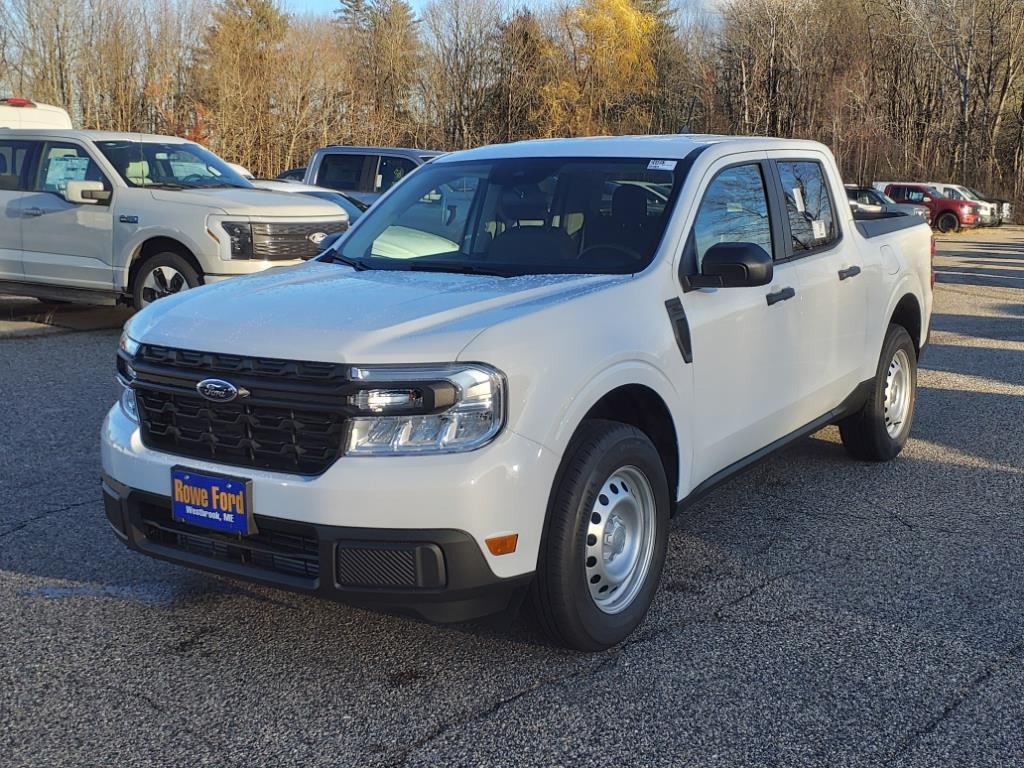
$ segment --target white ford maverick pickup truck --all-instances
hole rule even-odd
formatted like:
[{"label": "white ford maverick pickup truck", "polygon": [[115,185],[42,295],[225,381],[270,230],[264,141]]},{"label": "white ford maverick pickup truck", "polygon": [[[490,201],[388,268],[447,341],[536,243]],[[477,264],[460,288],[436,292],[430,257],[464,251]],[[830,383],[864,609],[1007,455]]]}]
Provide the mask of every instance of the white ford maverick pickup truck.
[{"label": "white ford maverick pickup truck", "polygon": [[670,518],[713,487],[796,438],[837,422],[846,448],[858,460],[894,459],[908,439],[915,401],[917,360],[927,340],[932,301],[931,232],[918,216],[853,216],[832,155],[818,143],[764,138],[661,136],[537,141],[482,148],[439,157],[393,188],[316,261],[173,295],[139,312],[126,326],[116,362],[124,393],[102,425],[103,494],[109,523],[130,548],[167,561],[355,603],[451,622],[516,608],[525,596],[555,640],[580,650],[604,649],[622,640],[645,619],[663,567]]}]

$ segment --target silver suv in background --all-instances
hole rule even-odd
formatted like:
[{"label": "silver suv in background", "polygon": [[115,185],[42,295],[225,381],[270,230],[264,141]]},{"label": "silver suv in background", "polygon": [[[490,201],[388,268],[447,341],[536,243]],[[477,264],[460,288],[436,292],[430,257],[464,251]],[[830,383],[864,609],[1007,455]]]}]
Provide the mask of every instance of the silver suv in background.
[{"label": "silver suv in background", "polygon": [[403,148],[361,147],[331,145],[315,151],[306,167],[303,183],[346,192],[366,203],[370,203],[419,166],[445,153],[438,151]]},{"label": "silver suv in background", "polygon": [[335,203],[303,195],[281,194],[256,188],[210,151],[186,139],[145,134],[63,130],[0,130],[0,208],[5,218],[0,230],[0,292],[101,304],[128,302],[139,308],[161,297],[200,285],[314,257],[323,238],[347,228],[348,218]]}]

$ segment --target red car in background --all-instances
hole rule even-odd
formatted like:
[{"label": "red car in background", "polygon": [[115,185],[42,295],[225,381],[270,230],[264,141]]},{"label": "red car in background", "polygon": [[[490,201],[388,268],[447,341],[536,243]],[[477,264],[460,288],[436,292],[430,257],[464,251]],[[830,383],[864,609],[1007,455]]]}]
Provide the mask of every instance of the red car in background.
[{"label": "red car in background", "polygon": [[883,192],[897,202],[924,205],[931,211],[931,226],[941,232],[954,232],[964,228],[980,226],[981,221],[980,210],[976,205],[960,200],[951,199],[944,196],[936,189],[925,184],[894,183],[886,186]]}]

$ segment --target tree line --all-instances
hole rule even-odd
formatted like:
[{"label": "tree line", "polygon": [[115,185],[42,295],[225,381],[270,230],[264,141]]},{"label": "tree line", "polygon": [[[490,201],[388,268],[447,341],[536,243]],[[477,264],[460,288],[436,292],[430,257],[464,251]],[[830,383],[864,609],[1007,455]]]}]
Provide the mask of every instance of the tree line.
[{"label": "tree line", "polygon": [[341,0],[332,15],[289,14],[274,0],[0,0],[0,90],[64,106],[82,127],[186,135],[265,176],[304,163],[314,148],[329,143],[414,146],[449,150],[526,138],[603,134],[686,132],[771,135],[821,140],[833,149],[848,181],[903,178],[957,181],[1022,201],[1024,188],[1024,0],[568,0],[539,8],[508,6],[501,0],[430,0],[417,14],[406,0]]}]

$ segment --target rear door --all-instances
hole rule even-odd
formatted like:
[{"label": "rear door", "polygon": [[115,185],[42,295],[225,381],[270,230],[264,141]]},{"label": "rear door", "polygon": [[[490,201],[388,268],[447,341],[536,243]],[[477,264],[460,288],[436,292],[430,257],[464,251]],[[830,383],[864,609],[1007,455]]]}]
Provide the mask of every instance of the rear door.
[{"label": "rear door", "polygon": [[31,158],[35,142],[23,140],[0,139],[0,280],[21,280],[24,275],[22,264],[21,199],[26,195]]},{"label": "rear door", "polygon": [[799,351],[797,362],[801,400],[797,407],[798,419],[804,425],[833,409],[855,389],[865,350],[867,305],[865,265],[854,234],[843,230],[849,219],[841,215],[838,203],[843,188],[832,185],[823,157],[787,158],[781,153],[772,153],[773,177],[785,206],[783,221],[784,260],[796,268],[799,275],[802,315],[799,332],[793,340]]},{"label": "rear door", "polygon": [[680,294],[690,330],[694,384],[693,439],[693,481],[697,484],[802,426],[794,412],[800,401],[797,340],[801,331],[801,293],[797,264],[785,262],[776,188],[771,182],[771,169],[762,154],[723,159],[711,169],[682,257],[681,274],[698,274],[703,256],[713,244],[728,242],[753,242],[779,258],[770,286],[698,289]]},{"label": "rear door", "polygon": [[113,288],[113,261],[112,210],[111,201],[95,204],[80,204],[68,202],[63,196],[68,181],[91,180],[102,182],[107,190],[112,190],[111,184],[84,146],[71,142],[48,141],[42,144],[29,188],[22,200],[21,221],[24,272],[26,280],[68,287],[109,290]]}]

